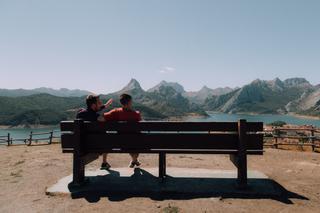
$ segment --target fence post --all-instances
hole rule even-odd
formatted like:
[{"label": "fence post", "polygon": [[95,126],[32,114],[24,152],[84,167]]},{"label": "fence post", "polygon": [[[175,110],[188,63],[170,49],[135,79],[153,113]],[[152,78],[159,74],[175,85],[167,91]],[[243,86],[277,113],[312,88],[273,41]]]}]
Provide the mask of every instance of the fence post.
[{"label": "fence post", "polygon": [[53,131],[51,131],[50,134],[49,140],[49,144],[53,143],[52,142],[53,136]]},{"label": "fence post", "polygon": [[311,132],[311,140],[312,146],[311,144],[312,148],[313,153],[315,150],[315,146],[314,133],[314,127],[312,127]]},{"label": "fence post", "polygon": [[278,148],[278,139],[279,131],[275,126],[273,137],[275,138],[275,142],[274,146],[277,150]]},{"label": "fence post", "polygon": [[30,146],[32,142],[32,132],[33,134],[32,130],[30,133],[29,142],[28,146]]},{"label": "fence post", "polygon": [[10,133],[8,133],[7,139],[7,143],[9,147],[10,145]]}]

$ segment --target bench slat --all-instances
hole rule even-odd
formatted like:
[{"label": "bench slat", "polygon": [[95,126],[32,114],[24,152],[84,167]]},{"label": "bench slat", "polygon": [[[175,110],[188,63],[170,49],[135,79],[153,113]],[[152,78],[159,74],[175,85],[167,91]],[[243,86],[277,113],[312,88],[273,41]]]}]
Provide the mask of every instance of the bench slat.
[{"label": "bench slat", "polygon": [[[213,135],[203,134],[168,134],[162,133],[160,134],[137,134],[131,135],[111,134],[99,135],[95,134],[87,135],[85,142],[85,150],[96,149],[120,148],[133,149],[224,149],[236,149],[238,135],[222,134]],[[215,143],[220,140],[223,143]]]},{"label": "bench slat", "polygon": [[61,143],[62,149],[73,149],[74,147],[74,139],[73,134],[61,134]]},{"label": "bench slat", "polygon": [[[105,123],[93,122],[84,122],[84,129],[89,132],[94,132],[117,131],[165,131],[202,131],[238,131],[238,126],[237,122],[158,122],[149,122],[151,121],[146,122],[142,121],[142,122],[133,123],[127,122],[109,122]],[[263,122],[247,122],[247,132],[252,132],[263,131]],[[73,131],[74,126],[74,121],[62,121],[60,125],[62,131]]]},{"label": "bench slat", "polygon": [[[157,154],[160,152],[164,152],[168,154],[237,154],[239,150],[224,150],[218,149],[220,150],[208,149],[199,149],[195,150],[187,149],[181,149],[177,150],[173,149],[148,149],[150,150],[143,149],[139,150],[137,149],[133,150],[119,149],[111,149],[106,151],[96,150],[91,150],[92,153],[97,153],[101,154],[106,152],[107,153],[127,153],[131,152],[138,153],[142,153]],[[247,154],[252,155],[263,155],[264,151],[262,150],[247,150]],[[63,153],[73,153],[73,149],[62,149]]]},{"label": "bench slat", "polygon": [[[184,148],[193,149],[237,149],[238,145],[238,135],[234,134],[165,134],[163,133],[159,134],[151,133],[149,134],[128,134],[124,135],[118,134],[88,134],[84,141],[86,150],[93,149],[127,148],[140,149],[166,149],[186,149]],[[247,137],[247,150],[263,150],[263,135],[249,134]],[[74,147],[72,134],[61,134],[62,148],[64,149],[72,148]]]},{"label": "bench slat", "polygon": [[[84,142],[86,149],[94,148],[98,147],[102,149],[115,148],[147,148],[155,148],[153,149],[159,148],[164,149],[162,148],[174,149],[178,148],[199,149],[206,149],[204,148],[213,149],[215,148],[220,149],[226,148],[227,149],[237,149],[238,143],[238,139],[237,135],[229,134],[158,134],[151,133],[149,134],[138,134],[130,135],[112,134],[98,135],[90,134],[85,138]],[[247,149],[254,149],[258,150],[263,149],[262,144],[262,135],[247,135]],[[73,148],[73,134],[62,134],[62,148]]]}]

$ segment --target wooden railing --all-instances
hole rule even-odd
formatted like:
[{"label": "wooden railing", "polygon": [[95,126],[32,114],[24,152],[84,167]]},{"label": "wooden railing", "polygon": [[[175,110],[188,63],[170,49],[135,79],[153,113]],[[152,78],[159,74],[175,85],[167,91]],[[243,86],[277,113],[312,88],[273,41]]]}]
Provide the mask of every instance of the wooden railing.
[{"label": "wooden railing", "polygon": [[[60,138],[60,136],[55,136],[54,133],[60,131],[41,132],[35,132],[31,131],[28,138],[12,138],[8,132],[8,134],[4,136],[0,136],[0,144],[6,144],[9,146],[15,144],[15,141],[16,142],[20,142],[19,144],[21,144],[21,142],[24,144],[29,146],[32,145],[33,142],[37,143],[40,142],[48,142],[48,144],[52,144],[54,138]],[[17,145],[18,143],[16,143]]]},{"label": "wooden railing", "polygon": [[[269,130],[266,130],[263,132],[265,140],[265,142],[264,146],[270,146],[276,148],[280,148],[278,147],[282,145],[293,146],[301,146],[299,147],[307,146],[311,146],[313,153],[318,148],[320,148],[320,129],[314,127],[310,127],[302,128],[304,127],[296,128],[297,127],[291,128],[275,127]],[[296,141],[287,142],[282,139],[291,139]],[[271,139],[269,138],[273,139],[273,143],[268,143],[268,139]]]},{"label": "wooden railing", "polygon": [[12,140],[10,136],[10,133],[6,134],[8,135],[0,135],[0,144],[5,144],[5,143],[9,146],[12,142]]}]

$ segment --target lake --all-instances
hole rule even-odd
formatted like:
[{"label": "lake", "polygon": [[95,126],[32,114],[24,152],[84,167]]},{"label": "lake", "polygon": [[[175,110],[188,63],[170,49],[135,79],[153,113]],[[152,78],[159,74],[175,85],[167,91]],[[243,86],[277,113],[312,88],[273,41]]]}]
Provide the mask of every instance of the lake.
[{"label": "lake", "polygon": [[[312,125],[320,127],[320,120],[316,120],[296,117],[289,115],[260,115],[238,114],[215,113],[214,113],[209,113],[210,116],[206,118],[191,118],[187,121],[202,121],[206,122],[215,121],[237,121],[240,119],[245,119],[248,121],[260,121],[266,124],[279,120],[284,121],[289,124],[302,125]],[[59,126],[55,126],[51,127],[42,128],[34,129],[0,129],[0,136],[5,135],[9,132],[14,139],[19,138],[29,138],[30,131],[37,132],[48,132],[54,130],[59,130]],[[60,133],[55,133],[56,137]]]},{"label": "lake", "polygon": [[254,122],[258,122],[259,121],[265,123],[263,124],[268,124],[273,122],[276,121],[283,121],[289,124],[300,125],[313,125],[319,127],[320,127],[320,120],[303,118],[293,116],[289,115],[264,114],[262,115],[240,114],[235,114],[217,113],[213,113],[207,112],[210,116],[206,118],[191,118],[187,120],[190,121],[203,121],[207,122],[214,121],[237,121],[240,119],[245,119],[248,121]]}]

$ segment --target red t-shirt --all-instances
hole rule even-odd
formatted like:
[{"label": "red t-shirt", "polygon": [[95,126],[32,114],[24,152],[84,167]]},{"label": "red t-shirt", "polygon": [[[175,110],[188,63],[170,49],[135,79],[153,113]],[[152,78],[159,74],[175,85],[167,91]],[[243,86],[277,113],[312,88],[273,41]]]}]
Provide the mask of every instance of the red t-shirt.
[{"label": "red t-shirt", "polygon": [[132,110],[128,110],[121,108],[117,108],[105,113],[104,112],[104,117],[106,121],[142,121],[140,112]]}]

